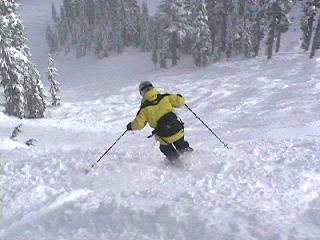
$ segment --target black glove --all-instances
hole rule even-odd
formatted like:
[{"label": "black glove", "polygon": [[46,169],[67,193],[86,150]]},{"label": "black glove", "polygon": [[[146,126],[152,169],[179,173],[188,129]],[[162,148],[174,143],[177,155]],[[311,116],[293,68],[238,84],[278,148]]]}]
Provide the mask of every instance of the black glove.
[{"label": "black glove", "polygon": [[127,125],[127,130],[130,131],[132,130],[131,122],[130,121]]}]

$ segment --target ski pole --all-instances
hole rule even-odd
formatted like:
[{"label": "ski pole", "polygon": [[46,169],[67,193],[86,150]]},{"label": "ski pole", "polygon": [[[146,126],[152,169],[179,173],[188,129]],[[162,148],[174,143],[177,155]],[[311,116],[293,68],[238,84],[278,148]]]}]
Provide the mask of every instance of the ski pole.
[{"label": "ski pole", "polygon": [[115,146],[113,145],[117,145],[115,144],[129,131],[127,130],[123,132],[120,137],[118,137],[114,143],[106,150],[96,162],[97,163],[93,163],[91,166],[92,169],[96,164],[100,162],[103,157]]},{"label": "ski pole", "polygon": [[185,105],[187,108],[199,121],[212,133],[224,146],[225,147],[228,149],[229,149],[229,146],[222,141],[213,131],[206,123],[204,123],[200,117],[186,104]]}]

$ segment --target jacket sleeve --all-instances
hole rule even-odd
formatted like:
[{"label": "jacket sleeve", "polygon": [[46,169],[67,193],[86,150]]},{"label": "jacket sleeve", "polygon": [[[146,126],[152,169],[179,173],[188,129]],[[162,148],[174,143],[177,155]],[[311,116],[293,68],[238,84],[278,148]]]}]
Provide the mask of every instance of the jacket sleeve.
[{"label": "jacket sleeve", "polygon": [[146,125],[147,123],[147,119],[143,110],[139,110],[139,112],[137,114],[136,118],[132,121],[131,126],[132,126],[132,130],[139,130],[143,129]]},{"label": "jacket sleeve", "polygon": [[179,95],[169,95],[168,97],[170,102],[173,107],[177,108],[181,107],[185,105],[185,98],[182,96],[178,94]]}]

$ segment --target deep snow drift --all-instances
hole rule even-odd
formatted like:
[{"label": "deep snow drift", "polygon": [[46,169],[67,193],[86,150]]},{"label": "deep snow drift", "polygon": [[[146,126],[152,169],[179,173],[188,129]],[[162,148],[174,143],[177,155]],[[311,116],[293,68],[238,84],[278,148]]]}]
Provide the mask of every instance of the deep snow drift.
[{"label": "deep snow drift", "polygon": [[[99,61],[92,57],[87,57],[77,60],[70,56],[58,55],[57,60],[61,75],[63,102],[60,108],[49,108],[45,119],[35,120],[19,120],[0,113],[0,142],[2,190],[1,194],[2,206],[1,239],[7,240],[44,239],[56,240],[113,239],[222,239],[226,240],[237,239],[265,239],[320,240],[320,82],[320,59],[309,60],[306,54],[298,51],[280,54],[268,61],[263,57],[247,60],[237,60],[216,64],[203,69],[195,69],[188,59],[178,67],[167,70],[154,69],[147,54],[139,53],[129,49],[123,54]],[[184,158],[184,167],[167,166],[154,140],[147,139],[150,129],[126,134],[97,167],[86,176],[83,171],[100,156],[124,130],[126,125],[134,116],[139,106],[140,98],[136,88],[139,81],[149,79],[163,91],[181,93],[187,98],[188,104],[232,149],[228,150],[200,124],[186,108],[178,111],[186,126],[186,136],[196,151]],[[27,27],[41,20],[31,14],[35,7],[43,8],[49,4],[38,0],[36,4],[26,3],[23,14]],[[23,132],[15,142],[9,139],[12,129],[23,122]],[[30,30],[32,46],[38,45],[45,49],[43,41]],[[36,147],[26,147],[23,143],[30,138],[38,139]],[[34,55],[36,61],[41,61],[42,55]]]}]

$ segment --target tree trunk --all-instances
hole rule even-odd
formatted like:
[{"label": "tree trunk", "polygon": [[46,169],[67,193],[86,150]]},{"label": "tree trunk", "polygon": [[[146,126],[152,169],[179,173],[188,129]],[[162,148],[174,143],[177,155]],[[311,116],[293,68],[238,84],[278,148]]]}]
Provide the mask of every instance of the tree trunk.
[{"label": "tree trunk", "polygon": [[222,20],[221,37],[220,48],[222,52],[225,52],[226,48],[226,44],[227,30],[227,14],[223,14],[222,16]]},{"label": "tree trunk", "polygon": [[245,4],[246,4],[245,0],[240,0],[239,3],[239,16],[242,18],[244,16],[245,12]]},{"label": "tree trunk", "polygon": [[271,59],[273,51],[273,47],[275,34],[276,23],[276,19],[275,18],[271,21],[273,21],[270,27],[271,27],[270,32],[269,30],[267,45],[268,45],[267,49],[268,59]]},{"label": "tree trunk", "polygon": [[258,38],[256,46],[254,48],[254,57],[257,57],[260,49],[260,44],[261,40],[259,39]]},{"label": "tree trunk", "polygon": [[229,6],[228,3],[230,3],[226,0],[224,0],[223,3],[223,7],[224,13],[223,11],[222,16],[221,37],[221,41],[220,45],[222,53],[223,52],[225,52],[227,48],[227,37],[228,19]]},{"label": "tree trunk", "polygon": [[160,52],[160,68],[167,68],[166,57],[165,57],[163,52]]},{"label": "tree trunk", "polygon": [[172,66],[176,66],[178,62],[178,54],[177,50],[178,46],[178,36],[176,31],[175,30],[172,34],[171,40],[170,43],[170,50],[171,54]]},{"label": "tree trunk", "polygon": [[310,46],[312,34],[313,28],[314,17],[313,13],[310,17],[310,18],[308,22],[308,33],[307,37],[308,36],[305,42],[305,51],[308,51]]},{"label": "tree trunk", "polygon": [[314,35],[313,40],[312,46],[310,54],[310,58],[313,58],[315,54],[315,52],[317,48],[320,38],[320,16],[319,16],[317,25],[316,30]]},{"label": "tree trunk", "polygon": [[281,36],[281,31],[278,31],[277,36],[276,44],[276,48],[275,52],[278,53],[280,48]]}]

